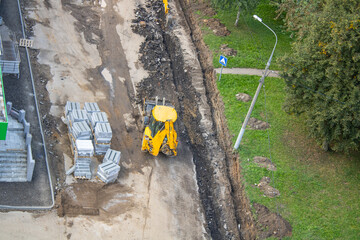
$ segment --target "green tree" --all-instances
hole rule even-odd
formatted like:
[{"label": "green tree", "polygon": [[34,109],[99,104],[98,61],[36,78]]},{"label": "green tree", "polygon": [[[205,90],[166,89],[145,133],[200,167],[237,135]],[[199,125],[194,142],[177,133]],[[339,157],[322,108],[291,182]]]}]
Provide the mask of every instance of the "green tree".
[{"label": "green tree", "polygon": [[286,13],[287,26],[296,32],[298,37],[293,46],[293,53],[282,58],[283,76],[287,85],[288,94],[285,109],[290,113],[305,114],[311,135],[316,138],[326,151],[329,148],[335,151],[359,150],[360,142],[360,78],[359,74],[360,68],[360,2],[356,0],[334,0],[314,1],[302,0],[298,1],[292,0],[284,0],[280,6]]}]

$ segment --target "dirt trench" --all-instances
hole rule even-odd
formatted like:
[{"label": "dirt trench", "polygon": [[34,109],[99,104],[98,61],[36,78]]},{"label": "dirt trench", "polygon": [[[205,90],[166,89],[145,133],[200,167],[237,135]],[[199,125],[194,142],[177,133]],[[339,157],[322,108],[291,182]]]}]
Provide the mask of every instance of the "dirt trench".
[{"label": "dirt trench", "polygon": [[191,8],[192,5],[190,1],[184,0],[179,0],[179,3],[183,11],[184,16],[191,31],[191,35],[193,42],[197,48],[198,56],[204,75],[204,81],[207,93],[207,97],[212,107],[213,120],[215,124],[217,139],[225,154],[225,161],[227,167],[223,170],[225,175],[228,177],[231,185],[231,199],[234,203],[234,209],[228,209],[229,211],[234,210],[240,233],[240,238],[247,239],[256,239],[256,234],[255,223],[252,215],[249,201],[246,196],[244,187],[242,184],[241,168],[240,170],[238,155],[233,153],[232,146],[231,137],[227,126],[227,122],[223,110],[225,108],[216,84],[217,79],[212,64],[212,60],[213,58],[210,51],[207,47],[203,40],[202,33]]},{"label": "dirt trench", "polygon": [[[256,232],[249,202],[246,197],[241,182],[240,170],[237,156],[232,151],[229,133],[223,111],[224,107],[216,86],[216,78],[212,64],[212,56],[202,40],[202,34],[191,11],[189,2],[180,0],[169,6],[177,8],[178,12],[172,11],[168,16],[164,15],[158,1],[148,1],[146,8],[140,6],[137,13],[138,17],[134,22],[134,30],[147,38],[141,50],[142,55],[140,58],[147,70],[154,72],[138,86],[139,99],[150,94],[154,96],[166,92],[166,97],[174,101],[179,113],[179,129],[186,141],[190,143],[194,157],[200,196],[206,216],[208,231],[213,239],[256,239]],[[185,29],[186,33],[191,36],[191,40],[196,46],[195,62],[199,60],[200,72],[188,62],[193,59],[187,57],[182,42],[179,38],[182,34],[178,28],[179,24]],[[165,64],[155,64],[163,59]],[[148,20],[154,20],[157,24],[153,24]],[[206,124],[204,119],[212,122]],[[153,86],[160,86],[154,90]]]},{"label": "dirt trench", "polygon": [[[184,0],[178,0],[180,4],[188,25],[191,30],[191,36],[197,50],[199,60],[203,71],[205,84],[207,92],[207,97],[211,103],[213,120],[216,127],[216,132],[220,146],[224,150],[226,157],[227,173],[232,189],[231,194],[234,205],[234,209],[239,228],[240,232],[240,238],[245,239],[265,239],[269,237],[275,237],[280,239],[287,236],[291,236],[292,232],[292,227],[282,216],[277,213],[270,212],[268,208],[255,202],[252,209],[245,192],[244,186],[242,182],[241,168],[239,164],[240,159],[233,151],[230,133],[227,124],[223,109],[224,105],[216,84],[217,78],[212,63],[213,58],[210,51],[204,42],[201,32],[199,18],[193,14],[198,10],[208,11],[212,8],[206,3],[199,3],[198,1]],[[253,211],[255,213],[257,220],[254,219]]]}]

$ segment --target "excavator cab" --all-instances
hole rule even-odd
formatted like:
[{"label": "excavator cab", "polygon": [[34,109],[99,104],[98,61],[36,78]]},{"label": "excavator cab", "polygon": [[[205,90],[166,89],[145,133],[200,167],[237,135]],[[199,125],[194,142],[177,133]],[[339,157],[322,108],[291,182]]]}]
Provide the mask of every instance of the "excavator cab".
[{"label": "excavator cab", "polygon": [[168,156],[176,156],[177,154],[176,148],[178,143],[177,138],[177,134],[174,128],[174,123],[177,119],[177,112],[171,104],[166,103],[164,98],[162,103],[158,104],[158,98],[154,101],[144,101],[144,131],[142,143],[142,151],[146,152],[146,151],[155,156],[157,156],[160,151]]}]

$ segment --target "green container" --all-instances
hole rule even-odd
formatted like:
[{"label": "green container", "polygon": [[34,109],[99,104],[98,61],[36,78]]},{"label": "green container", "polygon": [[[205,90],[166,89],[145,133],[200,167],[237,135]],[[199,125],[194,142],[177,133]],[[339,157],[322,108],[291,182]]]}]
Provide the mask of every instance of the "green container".
[{"label": "green container", "polygon": [[[4,118],[6,119],[0,119],[0,140],[6,140],[7,131],[8,125],[8,119],[6,105],[4,90],[3,84],[2,73],[1,69],[0,67],[0,72],[1,86],[2,96],[0,96],[0,99],[1,97],[4,104],[4,109],[0,109],[0,111],[4,111]],[[1,105],[0,107],[2,108]]]}]

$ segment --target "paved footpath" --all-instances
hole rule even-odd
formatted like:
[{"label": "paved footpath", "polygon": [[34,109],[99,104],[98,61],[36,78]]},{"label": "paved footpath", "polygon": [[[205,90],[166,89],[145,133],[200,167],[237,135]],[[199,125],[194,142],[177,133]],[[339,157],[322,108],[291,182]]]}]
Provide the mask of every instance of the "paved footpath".
[{"label": "paved footpath", "polygon": [[[223,74],[234,74],[249,75],[253,75],[262,76],[263,73],[265,69],[264,70],[260,69],[244,68],[223,68],[222,73]],[[268,76],[273,77],[279,77],[279,71],[276,71],[270,70]],[[222,68],[217,68],[215,69],[217,73],[220,73],[221,69]]]}]

